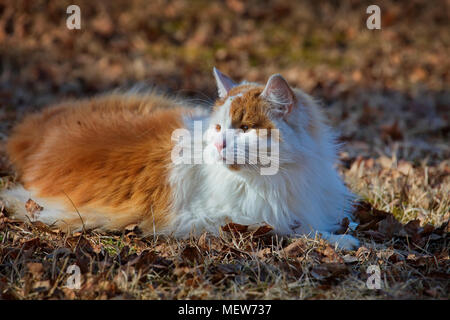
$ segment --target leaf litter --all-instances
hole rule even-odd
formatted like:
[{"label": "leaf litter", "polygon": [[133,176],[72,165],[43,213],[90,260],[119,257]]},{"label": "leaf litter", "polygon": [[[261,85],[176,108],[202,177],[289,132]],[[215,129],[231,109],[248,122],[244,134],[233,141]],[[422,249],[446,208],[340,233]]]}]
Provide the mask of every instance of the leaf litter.
[{"label": "leaf litter", "polygon": [[[23,114],[60,100],[89,96],[119,87],[126,88],[137,84],[148,87],[156,84],[169,92],[186,96],[191,102],[203,104],[215,97],[215,87],[211,77],[212,66],[216,66],[236,79],[263,82],[273,73],[280,73],[292,84],[320,99],[331,125],[338,130],[342,144],[338,168],[351,190],[361,197],[355,206],[357,228],[343,220],[338,232],[356,235],[362,246],[355,251],[341,251],[318,237],[279,237],[272,234],[270,226],[242,226],[231,222],[223,226],[220,237],[205,233],[197,238],[178,240],[168,237],[143,238],[135,225],[129,225],[123,233],[102,234],[95,231],[67,234],[32,220],[42,208],[30,198],[26,210],[31,219],[26,223],[14,220],[0,203],[0,299],[297,299],[448,298],[450,285],[449,238],[450,200],[449,95],[448,25],[444,2],[430,6],[424,1],[415,1],[406,8],[394,1],[383,3],[383,32],[369,33],[362,24],[367,3],[358,0],[345,8],[336,3],[268,1],[262,8],[256,1],[232,1],[218,2],[175,0],[162,6],[158,1],[118,1],[103,3],[81,0],[79,6],[92,9],[82,13],[86,24],[82,34],[61,28],[60,13],[65,13],[64,3],[53,3],[44,10],[35,10],[46,3],[38,0],[27,4],[16,2],[0,10],[0,58],[0,189],[14,185],[16,178],[6,156],[5,141],[13,125]],[[369,265],[380,266],[384,287],[380,290],[369,290],[365,285]],[[82,271],[80,291],[66,288],[67,266],[77,264]]]}]

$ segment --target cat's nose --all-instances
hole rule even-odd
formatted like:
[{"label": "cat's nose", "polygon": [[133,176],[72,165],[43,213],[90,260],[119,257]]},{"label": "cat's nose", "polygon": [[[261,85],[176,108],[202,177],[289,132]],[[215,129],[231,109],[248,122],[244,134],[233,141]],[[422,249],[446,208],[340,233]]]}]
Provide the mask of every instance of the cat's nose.
[{"label": "cat's nose", "polygon": [[219,152],[221,152],[225,147],[226,149],[226,141],[224,140],[221,141],[223,142],[215,142],[214,144]]}]

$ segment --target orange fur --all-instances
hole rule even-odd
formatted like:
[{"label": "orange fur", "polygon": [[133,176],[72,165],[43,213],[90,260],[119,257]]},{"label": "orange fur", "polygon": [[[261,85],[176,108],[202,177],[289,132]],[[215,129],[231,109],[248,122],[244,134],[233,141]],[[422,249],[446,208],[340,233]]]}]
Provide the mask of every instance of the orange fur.
[{"label": "orange fur", "polygon": [[[17,170],[21,181],[26,189],[33,190],[38,197],[54,199],[70,210],[74,205],[86,221],[91,221],[93,226],[97,224],[94,212],[101,212],[108,217],[107,229],[120,229],[131,223],[139,223],[145,234],[165,227],[170,221],[171,190],[167,179],[170,162],[170,153],[172,148],[171,135],[173,130],[183,126],[181,117],[182,111],[176,102],[157,95],[141,96],[109,95],[103,97],[58,105],[28,116],[14,129],[7,146],[10,159]],[[79,218],[64,222],[74,227],[79,227]]]},{"label": "orange fur", "polygon": [[[231,105],[230,111],[230,115],[232,119],[232,126],[234,129],[238,129],[245,125],[249,128],[270,130],[275,128],[275,126],[267,115],[268,103],[260,97],[261,92],[263,91],[264,87],[250,84],[246,84],[234,87],[229,91],[227,96],[216,101],[215,108],[223,105],[226,99],[231,96],[235,96]],[[236,96],[240,94],[242,95],[236,97]]]},{"label": "orange fur", "polygon": [[276,128],[267,115],[268,103],[261,98],[260,97],[262,90],[261,88],[254,88],[247,91],[241,96],[234,98],[231,105],[230,112],[233,128],[240,128],[244,125],[248,126],[248,128],[263,129],[269,130]]},{"label": "orange fur", "polygon": [[[233,128],[239,128],[244,125],[258,129],[262,128],[269,129],[274,129],[275,127],[268,117],[266,112],[268,108],[268,102],[263,99],[259,96],[265,87],[253,84],[243,84],[230,89],[226,97],[217,100],[214,108],[216,108],[224,104],[224,103],[228,97],[233,96],[241,95],[233,99],[232,106],[230,112],[233,119]],[[317,108],[313,107],[314,103],[310,97],[304,93],[298,90],[293,93],[295,99],[304,107],[304,111],[307,112],[309,121],[307,128],[312,137],[318,140],[320,132],[319,133],[318,125],[321,121],[325,121]]]}]

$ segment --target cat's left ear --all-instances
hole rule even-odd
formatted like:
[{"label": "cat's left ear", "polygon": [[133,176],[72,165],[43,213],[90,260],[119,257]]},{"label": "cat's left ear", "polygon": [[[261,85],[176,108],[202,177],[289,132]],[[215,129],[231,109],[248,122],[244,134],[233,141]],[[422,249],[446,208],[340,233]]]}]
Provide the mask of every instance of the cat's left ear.
[{"label": "cat's left ear", "polygon": [[222,73],[217,69],[214,66],[213,71],[214,75],[217,84],[219,97],[222,98],[226,97],[230,89],[234,87],[236,85],[233,80],[226,75]]},{"label": "cat's left ear", "polygon": [[269,79],[261,95],[265,99],[272,103],[273,111],[281,116],[284,116],[290,113],[295,103],[295,96],[292,90],[289,86],[286,80],[279,74],[273,74]]}]

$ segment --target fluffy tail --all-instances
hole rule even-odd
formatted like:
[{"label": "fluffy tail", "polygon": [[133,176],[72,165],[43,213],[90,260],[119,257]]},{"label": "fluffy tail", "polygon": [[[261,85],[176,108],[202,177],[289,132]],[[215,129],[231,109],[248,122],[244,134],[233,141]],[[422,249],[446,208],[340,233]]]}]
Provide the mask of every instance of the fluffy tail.
[{"label": "fluffy tail", "polygon": [[[33,193],[20,186],[11,189],[8,189],[0,191],[0,201],[11,215],[13,218],[24,221],[40,221],[51,226],[65,227],[71,231],[78,231],[82,229],[85,223],[75,209],[72,211],[66,209],[61,204],[37,197],[34,196]],[[33,202],[29,202],[30,198]]]},{"label": "fluffy tail", "polygon": [[73,232],[80,231],[84,229],[95,229],[105,231],[123,230],[127,226],[133,224],[137,224],[144,234],[161,233],[167,231],[163,228],[155,225],[150,218],[144,219],[135,211],[115,211],[110,208],[98,207],[84,207],[76,208],[70,198],[41,198],[34,195],[32,191],[27,191],[22,185],[11,189],[0,191],[0,201],[14,218],[24,221],[40,221],[48,225],[56,227],[65,232]]},{"label": "fluffy tail", "polygon": [[22,220],[27,220],[30,218],[25,206],[26,202],[31,198],[31,194],[22,187],[17,187],[19,188],[0,190],[0,201],[2,204],[13,217]]}]

